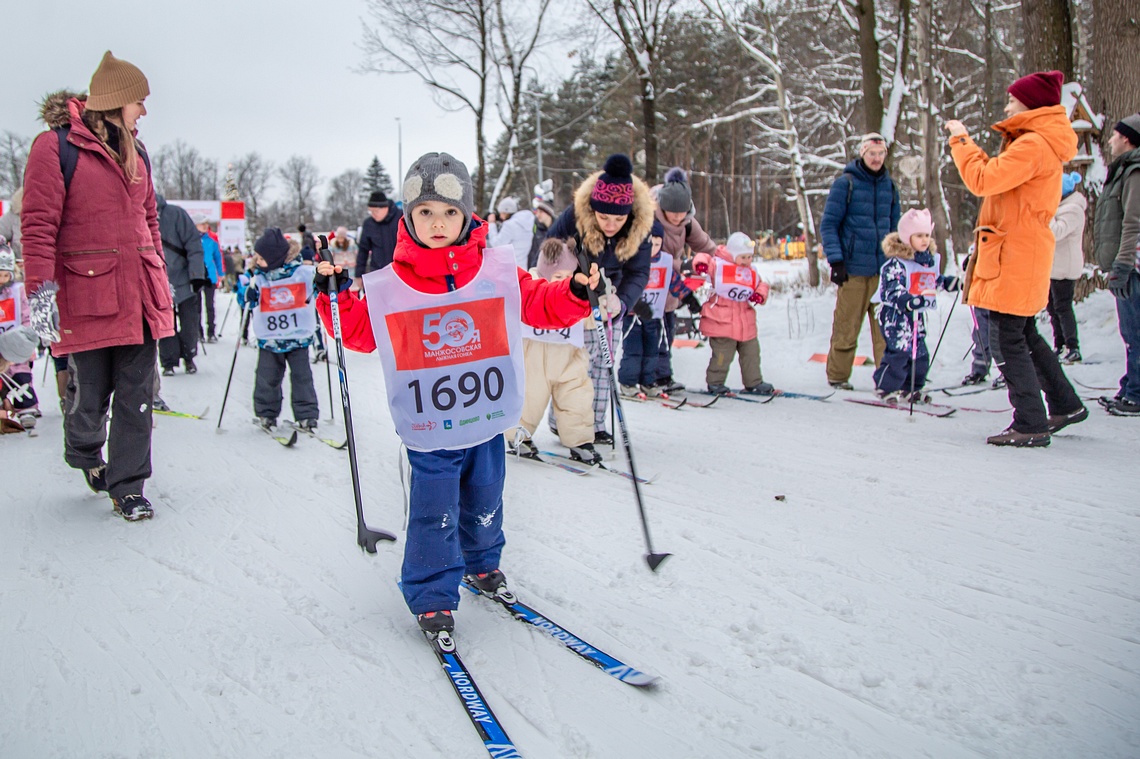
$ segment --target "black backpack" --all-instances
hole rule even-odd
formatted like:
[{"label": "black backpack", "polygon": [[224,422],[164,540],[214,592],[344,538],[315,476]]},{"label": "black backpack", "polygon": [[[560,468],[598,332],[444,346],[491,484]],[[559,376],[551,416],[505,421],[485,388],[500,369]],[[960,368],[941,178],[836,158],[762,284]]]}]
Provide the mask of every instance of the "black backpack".
[{"label": "black backpack", "polygon": [[[52,130],[56,133],[59,144],[59,158],[61,171],[63,175],[65,186],[65,191],[69,190],[70,184],[76,169],[79,156],[79,149],[68,140],[71,128],[69,124]],[[152,172],[151,164],[148,154],[140,145],[138,149],[146,167],[149,176]]]}]

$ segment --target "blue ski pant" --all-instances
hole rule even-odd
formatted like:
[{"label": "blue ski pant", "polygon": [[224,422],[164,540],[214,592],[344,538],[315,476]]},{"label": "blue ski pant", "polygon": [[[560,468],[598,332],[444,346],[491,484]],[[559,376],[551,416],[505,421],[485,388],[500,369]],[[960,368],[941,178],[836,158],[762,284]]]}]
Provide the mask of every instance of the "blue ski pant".
[{"label": "blue ski pant", "polygon": [[408,450],[408,457],[412,469],[408,526],[400,584],[407,604],[413,614],[456,609],[459,602],[460,582],[464,574],[487,572],[498,568],[505,539],[502,528],[502,498],[505,476],[505,441],[500,433],[490,440],[467,449],[424,452]]},{"label": "blue ski pant", "polygon": [[622,358],[618,368],[618,379],[620,384],[628,386],[644,385],[648,387],[654,385],[658,378],[659,355],[662,336],[661,322],[657,320],[644,321],[634,316],[626,316],[623,322]]},{"label": "blue ski pant", "polygon": [[[888,346],[885,351],[881,362],[874,372],[875,387],[884,393],[903,391],[910,392],[910,384],[912,361],[910,350],[896,350]],[[929,368],[929,356],[924,340],[920,339],[917,348],[917,357],[914,361],[915,382],[914,389],[919,391],[924,387]]]}]

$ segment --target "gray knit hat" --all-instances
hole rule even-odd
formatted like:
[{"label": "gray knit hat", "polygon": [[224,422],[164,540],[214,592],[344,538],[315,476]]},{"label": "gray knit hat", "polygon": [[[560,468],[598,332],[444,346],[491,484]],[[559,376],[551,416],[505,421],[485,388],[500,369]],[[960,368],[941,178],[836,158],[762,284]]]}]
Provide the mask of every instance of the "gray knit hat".
[{"label": "gray knit hat", "polygon": [[673,167],[666,172],[663,186],[658,190],[657,201],[659,208],[666,212],[688,212],[692,206],[692,196],[686,173],[680,167]]},{"label": "gray knit hat", "polygon": [[426,201],[440,201],[455,207],[463,213],[465,221],[459,240],[465,240],[470,227],[474,208],[472,183],[467,167],[459,160],[447,153],[432,152],[425,154],[413,162],[404,179],[402,191],[404,204],[403,209],[405,224],[408,232],[416,242],[422,244],[416,237],[412,220],[412,211],[420,204]]},{"label": "gray knit hat", "polygon": [[1140,113],[1135,113],[1123,119],[1116,124],[1114,129],[1127,139],[1135,147],[1140,147]]},{"label": "gray knit hat", "polygon": [[16,272],[16,261],[14,253],[3,236],[0,236],[0,271],[5,271],[9,272],[14,276]]},{"label": "gray knit hat", "polygon": [[31,359],[34,355],[39,342],[38,337],[32,328],[24,326],[12,329],[0,334],[0,357],[14,364],[22,363]]}]

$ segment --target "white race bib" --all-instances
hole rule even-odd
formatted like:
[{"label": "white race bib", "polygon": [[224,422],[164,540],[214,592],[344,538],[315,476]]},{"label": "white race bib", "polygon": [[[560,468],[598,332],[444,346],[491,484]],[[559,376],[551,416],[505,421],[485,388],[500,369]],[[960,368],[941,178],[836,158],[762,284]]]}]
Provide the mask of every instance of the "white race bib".
[{"label": "white race bib", "polygon": [[568,344],[580,348],[584,346],[584,321],[581,321],[572,326],[559,329],[544,329],[524,324],[522,326],[522,338],[553,344]]},{"label": "white race bib", "polygon": [[384,373],[390,411],[398,434],[409,449],[420,451],[464,449],[482,443],[517,425],[521,413],[525,386],[521,320],[521,296],[512,247],[484,249],[482,266],[474,278],[460,289],[444,294],[421,293],[402,281],[391,266],[363,276],[369,314]]},{"label": "white race bib", "polygon": [[649,279],[641,297],[652,309],[654,320],[663,318],[667,298],[669,291],[669,284],[673,269],[673,257],[666,253],[661,253],[658,261],[651,263]]},{"label": "white race bib", "polygon": [[303,339],[312,337],[317,327],[315,309],[311,302],[313,267],[301,266],[290,277],[271,281],[261,274],[254,276],[253,285],[259,289],[259,299],[251,318],[254,334],[259,339]]},{"label": "white race bib", "polygon": [[[939,254],[934,254],[934,263],[930,266],[924,266],[912,260],[902,259],[896,259],[904,265],[907,290],[910,295],[920,295],[929,290],[936,290],[940,259]],[[914,310],[923,311],[928,311],[936,308],[937,302],[935,296],[926,296],[922,307]],[[879,289],[872,301],[881,304],[883,293],[883,283],[881,280]]]},{"label": "white race bib", "polygon": [[7,286],[3,294],[0,294],[0,333],[4,333],[21,325],[22,316],[21,303],[23,299],[23,283],[15,282]]},{"label": "white race bib", "polygon": [[713,289],[717,296],[736,302],[745,302],[749,300],[759,282],[759,275],[753,268],[740,266],[717,259],[713,283]]}]

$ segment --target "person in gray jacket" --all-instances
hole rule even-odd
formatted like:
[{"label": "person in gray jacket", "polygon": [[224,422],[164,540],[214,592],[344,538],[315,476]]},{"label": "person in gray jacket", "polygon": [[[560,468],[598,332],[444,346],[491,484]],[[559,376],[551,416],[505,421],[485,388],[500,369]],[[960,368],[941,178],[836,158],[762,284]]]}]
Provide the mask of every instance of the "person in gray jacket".
[{"label": "person in gray jacket", "polygon": [[9,207],[0,219],[0,235],[11,245],[17,264],[22,264],[21,215],[24,190],[22,186],[13,193]]},{"label": "person in gray jacket", "polygon": [[180,358],[187,374],[194,374],[197,370],[193,360],[197,352],[201,316],[199,291],[204,287],[212,286],[207,276],[200,234],[189,213],[180,207],[167,203],[165,197],[158,193],[156,197],[160,231],[166,262],[167,273],[173,295],[174,307],[178,322],[176,335],[159,340],[159,356],[163,375],[172,376]]},{"label": "person in gray jacket", "polygon": [[1140,112],[1129,116],[1117,123],[1108,143],[1114,160],[1109,167],[1103,189],[1097,203],[1094,225],[1096,261],[1102,271],[1108,272],[1106,286],[1116,299],[1119,329],[1126,347],[1126,372],[1120,381],[1120,389],[1114,398],[1103,397],[1099,400],[1109,413],[1118,416],[1140,416],[1140,274],[1137,250],[1140,245]]},{"label": "person in gray jacket", "polygon": [[1054,254],[1047,310],[1052,324],[1054,349],[1063,364],[1070,365],[1081,361],[1077,324],[1073,306],[1075,283],[1081,277],[1084,268],[1083,241],[1087,203],[1083,194],[1076,189],[1082,178],[1076,171],[1062,175],[1062,199],[1050,225],[1055,238]]}]

